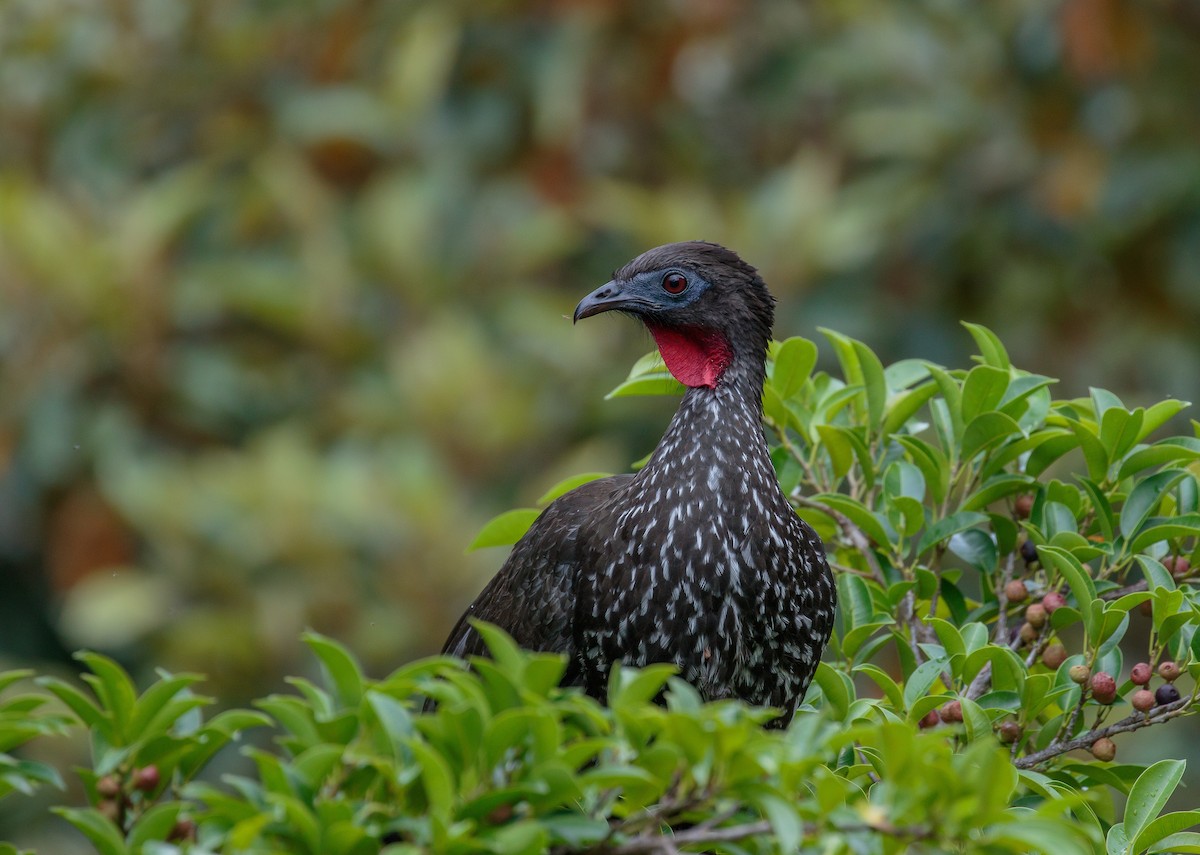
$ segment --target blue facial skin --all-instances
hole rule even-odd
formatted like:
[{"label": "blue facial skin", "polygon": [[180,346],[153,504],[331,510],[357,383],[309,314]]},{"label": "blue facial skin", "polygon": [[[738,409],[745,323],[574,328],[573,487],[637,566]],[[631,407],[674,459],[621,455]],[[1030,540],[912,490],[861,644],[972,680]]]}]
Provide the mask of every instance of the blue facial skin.
[{"label": "blue facial skin", "polygon": [[[672,267],[663,269],[642,272],[625,281],[612,280],[594,291],[582,300],[574,312],[574,321],[607,311],[618,310],[652,319],[675,320],[671,315],[692,305],[711,287],[706,280],[694,273],[681,268]],[[664,287],[664,283],[671,274],[677,274],[687,278],[688,285],[680,294],[672,294]]]}]

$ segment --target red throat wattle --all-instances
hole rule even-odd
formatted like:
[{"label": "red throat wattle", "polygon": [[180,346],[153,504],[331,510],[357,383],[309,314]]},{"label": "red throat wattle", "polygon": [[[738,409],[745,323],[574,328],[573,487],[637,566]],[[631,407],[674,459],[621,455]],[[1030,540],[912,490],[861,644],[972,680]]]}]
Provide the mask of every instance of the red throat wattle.
[{"label": "red throat wattle", "polygon": [[732,351],[725,337],[715,330],[694,328],[671,328],[647,324],[648,328],[655,340],[660,353],[670,373],[685,386],[714,388],[732,359]]}]

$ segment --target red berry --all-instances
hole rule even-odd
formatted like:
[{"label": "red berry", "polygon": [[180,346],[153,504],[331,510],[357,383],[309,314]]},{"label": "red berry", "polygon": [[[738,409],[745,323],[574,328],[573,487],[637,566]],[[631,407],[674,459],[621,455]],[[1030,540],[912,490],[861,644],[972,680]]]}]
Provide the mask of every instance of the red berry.
[{"label": "red berry", "polygon": [[961,706],[961,702],[957,700],[952,700],[943,705],[939,712],[942,721],[948,723],[963,722],[963,716]]},{"label": "red berry", "polygon": [[1138,607],[1139,614],[1146,617],[1151,617],[1153,612],[1153,602],[1150,598],[1141,602]]},{"label": "red berry", "polygon": [[1172,558],[1168,557],[1164,562],[1164,566],[1172,575],[1176,579],[1180,579],[1188,575],[1191,569],[1190,561],[1186,557],[1180,556]]},{"label": "red berry", "polygon": [[1130,700],[1132,706],[1137,710],[1141,712],[1146,712],[1153,708],[1156,704],[1155,694],[1146,689],[1141,689],[1133,693]]},{"label": "red berry", "polygon": [[1106,762],[1112,761],[1115,757],[1116,753],[1116,748],[1115,744],[1111,739],[1104,737],[1096,741],[1091,748],[1091,752],[1096,759]]},{"label": "red berry", "polygon": [[1031,513],[1034,502],[1034,496],[1027,494],[1023,494],[1015,500],[1013,509],[1015,517],[1019,519],[1028,519]]},{"label": "red berry", "polygon": [[1160,663],[1157,670],[1160,677],[1169,682],[1172,682],[1180,676],[1181,671],[1178,665],[1174,661],[1166,660]]},{"label": "red berry", "polygon": [[1042,604],[1048,614],[1051,614],[1058,609],[1066,605],[1066,599],[1061,593],[1055,592],[1050,592],[1043,597]]},{"label": "red berry", "polygon": [[926,729],[934,727],[940,723],[940,719],[938,711],[936,709],[932,709],[919,720],[918,725],[921,729]]},{"label": "red berry", "polygon": [[1091,687],[1093,698],[1102,704],[1110,704],[1115,700],[1117,689],[1116,682],[1112,675],[1102,671],[1092,675],[1091,681]]},{"label": "red berry", "polygon": [[1091,676],[1090,670],[1086,665],[1080,664],[1072,666],[1069,670],[1069,676],[1072,681],[1081,685],[1087,682]]},{"label": "red berry", "polygon": [[1028,595],[1028,590],[1024,582],[1020,580],[1012,580],[1005,585],[1005,595],[1009,602],[1014,603],[1018,603],[1024,601]]},{"label": "red berry", "polygon": [[1163,705],[1172,703],[1179,700],[1180,694],[1177,688],[1171,682],[1158,687],[1155,693],[1155,699],[1158,705]]},{"label": "red berry", "polygon": [[1044,626],[1047,619],[1047,609],[1041,603],[1036,603],[1027,607],[1025,613],[1026,620],[1034,629],[1039,629]]},{"label": "red berry", "polygon": [[1134,665],[1131,670],[1130,677],[1131,681],[1135,684],[1144,687],[1148,685],[1151,679],[1152,673],[1151,666],[1147,663],[1141,662]]},{"label": "red berry", "polygon": [[135,770],[133,774],[133,786],[140,791],[147,792],[154,790],[158,785],[160,781],[160,774],[156,765],[150,765],[145,767]]},{"label": "red berry", "polygon": [[1042,657],[1042,661],[1045,666],[1051,669],[1056,669],[1061,666],[1066,659],[1068,654],[1064,646],[1056,643],[1049,646],[1044,650]]}]

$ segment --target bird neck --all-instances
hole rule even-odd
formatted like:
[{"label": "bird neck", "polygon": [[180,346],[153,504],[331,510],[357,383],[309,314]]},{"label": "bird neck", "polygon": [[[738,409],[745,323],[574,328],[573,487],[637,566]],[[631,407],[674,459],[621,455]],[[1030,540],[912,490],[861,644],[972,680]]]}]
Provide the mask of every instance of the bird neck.
[{"label": "bird neck", "polygon": [[650,459],[638,475],[641,480],[655,482],[662,476],[706,473],[712,479],[713,473],[724,472],[729,478],[740,479],[753,472],[758,477],[774,476],[762,425],[762,381],[760,376],[757,387],[746,376],[730,377],[738,368],[735,362],[716,387],[695,386],[687,390],[675,415]]}]

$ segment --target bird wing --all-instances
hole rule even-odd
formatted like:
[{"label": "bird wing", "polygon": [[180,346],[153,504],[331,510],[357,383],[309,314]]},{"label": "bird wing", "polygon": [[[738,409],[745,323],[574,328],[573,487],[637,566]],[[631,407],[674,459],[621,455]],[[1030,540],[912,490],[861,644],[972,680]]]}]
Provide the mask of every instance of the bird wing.
[{"label": "bird wing", "polygon": [[586,560],[588,534],[594,527],[602,506],[634,476],[626,474],[608,477],[587,483],[563,495],[544,510],[514,547],[506,562],[458,621],[444,645],[443,653],[461,657],[486,654],[487,650],[480,636],[468,622],[472,619],[493,623],[505,630],[525,649],[568,653],[573,662],[568,666],[568,677],[574,672],[575,653],[572,627],[577,573],[581,560]]}]

